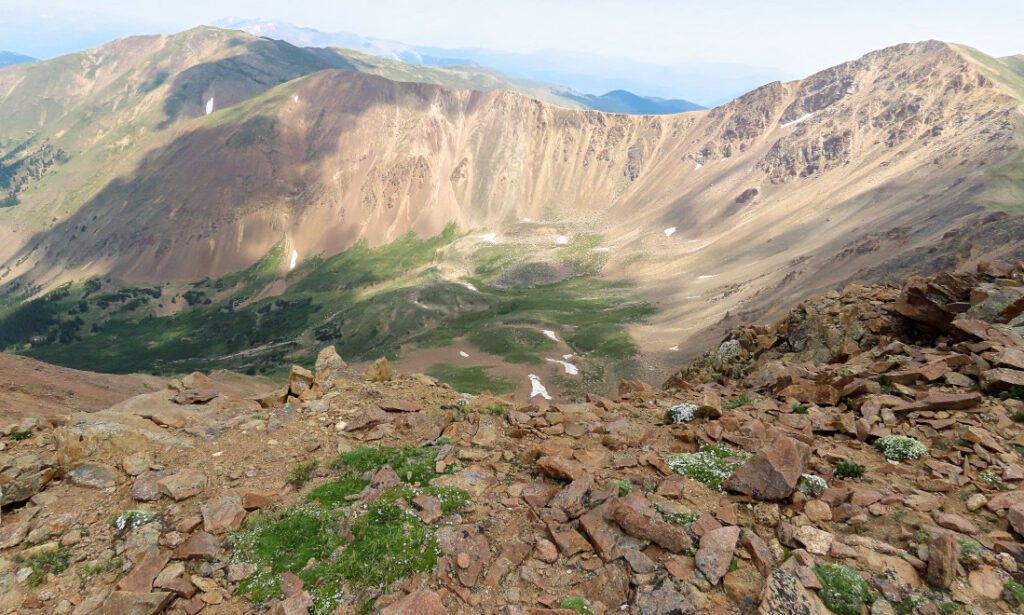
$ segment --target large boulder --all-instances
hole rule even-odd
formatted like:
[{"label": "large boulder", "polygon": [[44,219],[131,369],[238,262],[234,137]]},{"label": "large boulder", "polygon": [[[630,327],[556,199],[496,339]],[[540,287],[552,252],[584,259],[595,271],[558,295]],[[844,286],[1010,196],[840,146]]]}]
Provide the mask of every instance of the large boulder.
[{"label": "large boulder", "polygon": [[810,450],[806,444],[785,436],[780,436],[770,442],[739,468],[722,485],[727,489],[748,495],[758,499],[774,501],[786,499],[796,490],[800,476],[804,473],[809,460]]}]

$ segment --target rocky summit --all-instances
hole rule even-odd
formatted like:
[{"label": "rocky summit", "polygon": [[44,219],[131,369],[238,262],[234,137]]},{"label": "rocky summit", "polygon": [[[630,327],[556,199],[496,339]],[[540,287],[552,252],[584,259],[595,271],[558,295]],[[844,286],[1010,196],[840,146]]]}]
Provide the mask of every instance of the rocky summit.
[{"label": "rocky summit", "polygon": [[591,395],[585,403],[515,403],[510,396],[466,395],[421,374],[399,374],[382,358],[369,371],[348,366],[331,346],[311,366],[294,366],[284,387],[246,398],[225,374],[192,374],[102,410],[25,419],[3,427],[0,456],[3,514],[0,536],[0,611],[5,613],[126,614],[523,614],[625,613],[648,615],[755,613],[763,614],[1019,613],[1024,597],[1024,263],[984,262],[971,271],[912,278],[903,286],[854,286],[803,302],[775,325],[742,327],[658,387],[624,380],[613,399]]}]

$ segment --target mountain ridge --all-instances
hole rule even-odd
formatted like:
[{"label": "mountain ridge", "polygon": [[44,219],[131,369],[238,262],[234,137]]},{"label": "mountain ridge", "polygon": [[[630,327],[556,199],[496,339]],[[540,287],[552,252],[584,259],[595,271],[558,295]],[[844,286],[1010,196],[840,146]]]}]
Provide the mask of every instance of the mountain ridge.
[{"label": "mountain ridge", "polygon": [[[674,347],[690,352],[712,341],[739,313],[769,315],[809,294],[841,284],[904,255],[937,267],[926,255],[950,232],[972,231],[979,251],[959,258],[975,259],[1014,247],[985,240],[987,229],[1018,224],[990,217],[989,208],[1017,208],[1014,165],[1020,154],[1020,101],[1014,84],[959,50],[942,42],[893,46],[794,82],[768,84],[716,109],[668,116],[628,116],[556,108],[508,91],[468,92],[332,69],[307,74],[207,116],[202,109],[206,94],[193,96],[173,131],[148,132],[153,143],[66,219],[32,239],[16,236],[4,256],[11,278],[27,273],[24,289],[95,276],[119,277],[130,283],[195,280],[200,275],[221,276],[254,264],[281,241],[297,263],[333,255],[364,240],[369,247],[385,246],[410,232],[433,237],[455,221],[462,246],[433,263],[452,286],[473,277],[474,266],[462,253],[489,245],[521,252],[528,261],[490,280],[494,284],[562,245],[593,236],[600,277],[632,284],[631,296],[661,307],[647,322],[628,325],[632,335],[654,363],[673,360]],[[30,185],[19,212],[22,220],[60,186],[73,161]],[[273,292],[288,292],[288,270],[281,267]]]}]

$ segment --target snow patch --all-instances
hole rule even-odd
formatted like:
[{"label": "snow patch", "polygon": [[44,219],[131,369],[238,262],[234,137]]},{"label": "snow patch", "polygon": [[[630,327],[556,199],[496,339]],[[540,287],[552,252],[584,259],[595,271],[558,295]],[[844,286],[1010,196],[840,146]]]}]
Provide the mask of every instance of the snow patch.
[{"label": "snow patch", "polygon": [[701,169],[703,165],[700,163],[695,163],[695,166],[694,171],[699,170]]},{"label": "snow patch", "polygon": [[597,247],[592,249],[594,250],[592,251],[599,252],[608,252],[612,249],[609,247]]},{"label": "snow patch", "polygon": [[575,355],[571,354],[564,354],[566,355],[562,355],[562,358],[567,360],[572,358]]},{"label": "snow patch", "polygon": [[205,112],[207,116],[212,113],[214,109],[214,97],[210,97],[206,102],[205,107]]},{"label": "snow patch", "polygon": [[718,276],[720,274],[704,274],[697,277],[700,280],[713,278]]},{"label": "snow patch", "polygon": [[555,332],[551,330],[542,330],[542,333],[553,341],[558,342],[560,341]]},{"label": "snow patch", "polygon": [[532,221],[531,218],[527,217],[522,218],[522,220],[524,223],[528,223]]},{"label": "snow patch", "polygon": [[563,235],[561,235],[556,238],[556,242],[557,244],[562,245],[568,244],[568,240],[567,236]]},{"label": "snow patch", "polygon": [[797,119],[780,125],[780,127],[784,128],[798,124],[808,119],[814,115],[814,111],[810,113],[807,113]]},{"label": "snow patch", "polygon": [[547,400],[551,400],[552,399],[545,387],[538,376],[534,374],[529,374],[528,377],[530,379],[532,387],[531,391],[530,398],[540,396]]},{"label": "snow patch", "polygon": [[679,346],[677,345],[675,345],[671,347],[667,350],[674,351],[679,351]]},{"label": "snow patch", "polygon": [[289,270],[294,270],[297,264],[298,256],[297,250],[293,250],[291,256],[290,264],[289,266]]},{"label": "snow patch", "polygon": [[461,284],[466,288],[474,292],[479,292],[477,288],[473,285],[465,282]]},{"label": "snow patch", "polygon": [[468,358],[470,355],[464,351],[459,351],[459,355],[463,358]]},{"label": "snow patch", "polygon": [[299,97],[298,95],[294,95],[293,97],[293,101],[294,103],[298,103],[299,101]]},{"label": "snow patch", "polygon": [[549,358],[546,358],[546,361],[562,365],[564,368],[566,374],[571,375],[578,375],[579,371],[576,366],[568,362],[561,360]]},{"label": "snow patch", "polygon": [[479,239],[484,242],[497,243],[496,238],[496,233],[492,232],[479,236]]},{"label": "snow patch", "polygon": [[664,229],[664,231],[663,231],[666,237],[671,237],[676,231],[677,230],[675,226]]}]

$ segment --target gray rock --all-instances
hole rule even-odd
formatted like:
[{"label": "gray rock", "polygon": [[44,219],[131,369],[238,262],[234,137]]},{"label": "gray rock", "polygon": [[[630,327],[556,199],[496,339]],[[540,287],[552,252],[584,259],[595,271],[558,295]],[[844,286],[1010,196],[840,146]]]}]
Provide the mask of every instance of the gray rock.
[{"label": "gray rock", "polygon": [[655,588],[637,592],[636,598],[630,610],[631,615],[692,615],[697,612],[683,594],[678,590],[670,579],[665,578]]}]

